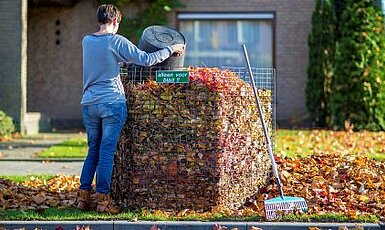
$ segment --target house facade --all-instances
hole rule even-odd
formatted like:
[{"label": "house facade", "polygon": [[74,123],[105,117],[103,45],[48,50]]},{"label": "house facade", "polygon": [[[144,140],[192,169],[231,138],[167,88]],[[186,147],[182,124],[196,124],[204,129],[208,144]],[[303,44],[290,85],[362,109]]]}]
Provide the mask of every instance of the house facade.
[{"label": "house facade", "polygon": [[[95,13],[97,6],[94,0],[0,0],[0,109],[12,116],[22,132],[32,133],[38,130],[81,128],[82,124],[80,100],[82,93],[82,53],[81,40],[84,35],[96,31]],[[305,91],[307,75],[308,53],[307,38],[311,28],[311,16],[315,4],[315,0],[242,0],[238,1],[226,0],[209,1],[201,0],[182,0],[184,7],[170,13],[170,26],[178,29],[185,35],[187,42],[185,66],[245,66],[240,44],[247,44],[252,66],[275,68],[277,73],[276,84],[276,114],[278,126],[294,126],[307,124],[307,116],[305,104]]]}]

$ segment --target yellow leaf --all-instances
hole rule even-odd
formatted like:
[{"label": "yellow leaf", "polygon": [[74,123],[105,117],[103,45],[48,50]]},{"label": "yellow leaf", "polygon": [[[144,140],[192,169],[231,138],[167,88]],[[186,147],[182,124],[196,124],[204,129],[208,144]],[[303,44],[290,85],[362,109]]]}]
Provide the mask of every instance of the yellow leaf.
[{"label": "yellow leaf", "polygon": [[357,196],[359,201],[364,202],[368,202],[370,199],[370,197],[365,195],[359,195]]}]

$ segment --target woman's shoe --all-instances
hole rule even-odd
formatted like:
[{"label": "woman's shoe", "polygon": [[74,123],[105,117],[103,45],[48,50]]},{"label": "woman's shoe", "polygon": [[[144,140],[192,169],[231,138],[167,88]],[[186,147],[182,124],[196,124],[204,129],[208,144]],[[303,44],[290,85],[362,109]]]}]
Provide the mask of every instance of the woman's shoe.
[{"label": "woman's shoe", "polygon": [[87,190],[79,190],[78,193],[77,202],[78,200],[77,208],[81,209],[82,210],[86,211],[90,210],[90,196],[91,192]]},{"label": "woman's shoe", "polygon": [[109,194],[105,194],[99,193],[97,195],[97,212],[113,214],[117,214],[121,212],[121,209],[117,207],[112,204],[111,199]]}]

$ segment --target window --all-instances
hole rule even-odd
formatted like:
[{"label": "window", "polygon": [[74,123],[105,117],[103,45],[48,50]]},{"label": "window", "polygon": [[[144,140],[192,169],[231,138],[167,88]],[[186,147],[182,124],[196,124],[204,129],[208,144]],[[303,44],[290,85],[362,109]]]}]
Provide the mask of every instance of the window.
[{"label": "window", "polygon": [[273,67],[273,26],[274,14],[270,13],[244,13],[240,14],[228,13],[183,13],[178,15],[179,28],[181,32],[185,37],[187,42],[185,61],[185,66],[208,66],[212,67],[217,66],[245,66],[242,48],[242,44],[246,44],[250,61],[253,67]]}]

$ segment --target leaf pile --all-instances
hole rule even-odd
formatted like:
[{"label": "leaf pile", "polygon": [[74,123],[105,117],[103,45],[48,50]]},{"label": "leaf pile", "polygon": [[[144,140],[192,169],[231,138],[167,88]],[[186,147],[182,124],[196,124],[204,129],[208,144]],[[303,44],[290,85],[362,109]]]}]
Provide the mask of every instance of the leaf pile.
[{"label": "leaf pile", "polygon": [[[283,185],[284,195],[289,196],[302,197],[307,201],[309,208],[309,214],[320,215],[330,213],[347,215],[350,219],[355,219],[360,216],[371,215],[375,215],[383,219],[385,218],[385,163],[376,161],[365,156],[359,156],[351,154],[331,153],[324,153],[307,156],[303,158],[299,157],[295,158],[282,158],[276,157],[278,168]],[[244,207],[250,208],[254,212],[259,215],[263,215],[264,211],[263,202],[264,200],[279,196],[277,186],[272,178],[266,187],[260,189],[259,194],[252,197],[247,201]],[[240,212],[238,211],[227,211],[231,216]]]},{"label": "leaf pile", "polygon": [[65,208],[72,207],[75,201],[76,195],[76,190],[79,186],[80,182],[78,176],[69,176],[59,175],[47,181],[32,177],[28,180],[20,184],[12,182],[12,181],[0,178],[0,209],[9,209],[32,210],[43,210],[50,207]]},{"label": "leaf pile", "polygon": [[[345,214],[353,218],[359,215],[373,214],[379,216],[385,217],[385,163],[376,161],[365,156],[360,156],[349,154],[331,153],[313,155],[303,158],[290,159],[288,158],[282,159],[276,158],[280,166],[281,178],[284,185],[284,192],[288,195],[304,197],[307,201],[310,208],[310,213],[321,214],[330,212]],[[261,190],[261,192],[269,194],[269,198],[278,195],[275,184],[271,183],[266,187],[266,191]]]},{"label": "leaf pile", "polygon": [[[180,210],[184,209],[201,210],[208,210],[217,205],[234,208],[240,207],[245,199],[256,192],[258,188],[265,184],[270,170],[270,166],[264,138],[251,86],[231,71],[214,68],[190,68],[190,84],[158,84],[152,80],[140,84],[126,83],[128,118],[121,135],[115,160],[115,168],[112,185],[113,198],[124,207]],[[272,127],[271,90],[260,90],[259,95],[262,102],[267,124]]]},{"label": "leaf pile", "polygon": [[[309,208],[308,215],[319,215],[332,213],[344,215],[353,220],[363,216],[374,215],[385,221],[385,162],[379,162],[364,156],[359,156],[351,154],[327,153],[322,154],[317,154],[302,158],[284,158],[276,157],[278,168],[283,185],[284,195],[287,196],[302,197],[307,201]],[[192,210],[185,210],[177,214],[177,217],[189,215],[200,215],[206,218],[210,218],[216,213],[220,213],[226,216],[232,217],[257,215],[264,216],[264,200],[280,196],[279,195],[275,181],[271,177],[266,186],[261,188],[258,193],[248,198],[242,208],[234,209],[222,206],[216,206],[210,212],[202,213],[198,213]],[[168,215],[175,215],[171,213]]]}]

